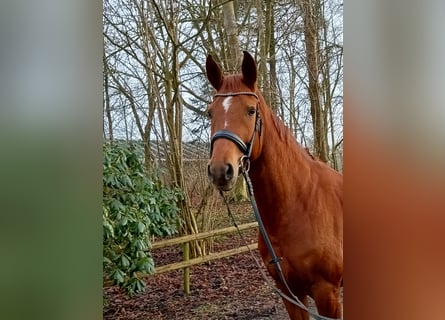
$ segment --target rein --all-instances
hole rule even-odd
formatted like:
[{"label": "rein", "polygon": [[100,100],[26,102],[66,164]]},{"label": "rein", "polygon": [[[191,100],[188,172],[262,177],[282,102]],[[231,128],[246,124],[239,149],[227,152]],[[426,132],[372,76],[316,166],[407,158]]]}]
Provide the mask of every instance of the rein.
[{"label": "rein", "polygon": [[283,298],[295,305],[304,310],[317,320],[338,320],[319,315],[310,311],[292,292],[284,276],[280,263],[283,258],[277,257],[260,215],[254,195],[252,182],[248,174],[250,167],[250,160],[256,132],[261,136],[261,131],[262,123],[258,109],[259,99],[255,93],[251,92],[236,92],[234,93],[223,93],[215,94],[215,96],[225,97],[241,95],[248,95],[255,96],[258,101],[256,109],[255,127],[250,141],[247,145],[238,135],[227,130],[221,130],[216,132],[211,139],[210,155],[212,155],[214,142],[218,139],[227,139],[233,142],[243,153],[239,165],[247,185],[248,192],[255,218],[258,222],[258,226],[271,258],[269,263],[273,263],[281,282],[289,293],[289,296],[270,282],[262,269],[260,264],[245,240],[240,231],[226,199],[221,189],[220,194],[224,200],[229,215],[232,221],[244,243],[248,248],[262,275],[267,284],[278,294]]},{"label": "rein", "polygon": [[[314,313],[308,309],[306,305],[300,301],[298,297],[293,294],[284,276],[280,263],[282,259],[281,257],[277,257],[263,223],[257,206],[253,191],[253,186],[247,170],[244,169],[244,163],[241,167],[242,173],[247,185],[248,192],[255,218],[258,223],[259,229],[265,242],[266,246],[271,257],[269,263],[273,263],[278,274],[281,282],[289,293],[289,295],[286,294],[270,282],[269,282],[262,271],[262,275],[263,277],[271,288],[283,298],[295,305],[304,310],[314,318],[317,320],[339,320],[333,318],[322,316],[318,314]],[[247,158],[245,161],[248,163],[251,161]],[[250,250],[253,257],[253,252],[249,249]],[[249,164],[247,167],[251,166]]]}]

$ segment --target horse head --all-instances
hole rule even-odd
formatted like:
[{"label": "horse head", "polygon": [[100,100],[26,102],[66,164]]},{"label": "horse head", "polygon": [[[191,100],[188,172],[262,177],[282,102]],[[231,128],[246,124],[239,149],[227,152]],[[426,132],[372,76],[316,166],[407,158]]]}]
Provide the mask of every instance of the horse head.
[{"label": "horse head", "polygon": [[244,163],[257,157],[260,151],[260,142],[261,120],[259,112],[260,94],[256,87],[257,71],[255,61],[249,53],[244,51],[241,74],[231,75],[224,75],[218,65],[209,54],[206,63],[206,73],[208,79],[217,92],[208,108],[208,113],[211,120],[211,153],[208,165],[208,174],[211,181],[219,190],[226,191],[232,189]]}]

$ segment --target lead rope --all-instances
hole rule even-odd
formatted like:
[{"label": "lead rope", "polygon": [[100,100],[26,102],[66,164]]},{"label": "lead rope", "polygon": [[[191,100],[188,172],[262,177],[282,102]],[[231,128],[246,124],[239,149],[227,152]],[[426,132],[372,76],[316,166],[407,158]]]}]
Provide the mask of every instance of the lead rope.
[{"label": "lead rope", "polygon": [[317,320],[339,320],[333,318],[322,316],[312,312],[294,295],[290,289],[281,269],[280,262],[282,259],[277,257],[270,241],[259,213],[253,191],[253,186],[248,173],[250,166],[250,162],[247,157],[243,157],[241,160],[245,162],[241,164],[242,173],[246,182],[252,207],[262,235],[272,259],[271,259],[270,263],[274,263],[275,267],[280,278],[281,283],[284,285],[290,296],[284,293],[271,282],[265,273],[261,265],[253,251],[249,246],[245,238],[242,234],[240,230],[226,198],[221,190],[219,192],[224,201],[229,216],[239,235],[243,242],[243,245],[247,247],[263,278],[271,289],[283,298],[307,312],[314,318]]}]

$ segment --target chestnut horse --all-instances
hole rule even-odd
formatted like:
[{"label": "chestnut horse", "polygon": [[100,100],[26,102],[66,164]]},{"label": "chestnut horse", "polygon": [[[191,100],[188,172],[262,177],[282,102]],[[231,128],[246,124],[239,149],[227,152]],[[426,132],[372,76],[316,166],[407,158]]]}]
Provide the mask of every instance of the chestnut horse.
[{"label": "chestnut horse", "polygon": [[[283,123],[269,108],[256,84],[257,72],[255,61],[249,53],[244,52],[241,74],[231,75],[224,75],[212,56],[207,56],[206,67],[207,78],[217,92],[208,110],[211,121],[211,132],[212,138],[211,155],[208,165],[208,174],[211,181],[219,190],[227,191],[232,189],[248,157],[250,166],[249,175],[251,179],[260,216],[276,254],[281,260],[281,269],[288,286],[283,284],[274,265],[270,263],[271,256],[263,237],[259,233],[258,248],[263,261],[279,289],[286,295],[294,295],[306,305],[308,295],[315,300],[318,312],[322,316],[332,318],[341,318],[340,288],[342,284],[343,264],[343,226],[342,175],[309,154],[303,147],[298,144],[288,128]],[[283,299],[291,320],[309,319],[308,312],[286,299]]]}]

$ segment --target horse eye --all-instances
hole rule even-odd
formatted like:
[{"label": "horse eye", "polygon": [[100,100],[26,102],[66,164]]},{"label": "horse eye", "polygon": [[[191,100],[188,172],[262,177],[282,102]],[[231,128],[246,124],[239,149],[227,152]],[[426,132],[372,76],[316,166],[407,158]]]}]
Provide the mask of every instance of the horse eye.
[{"label": "horse eye", "polygon": [[210,110],[207,110],[207,116],[210,120],[212,118],[212,114],[211,114]]},{"label": "horse eye", "polygon": [[256,112],[256,109],[253,107],[252,107],[248,109],[248,115],[250,116],[254,116]]}]

